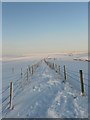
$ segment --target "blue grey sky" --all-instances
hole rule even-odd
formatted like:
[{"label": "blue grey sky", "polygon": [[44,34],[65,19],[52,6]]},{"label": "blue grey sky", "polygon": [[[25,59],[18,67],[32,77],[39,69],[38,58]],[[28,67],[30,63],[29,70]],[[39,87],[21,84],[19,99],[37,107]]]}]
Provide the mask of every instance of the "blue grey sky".
[{"label": "blue grey sky", "polygon": [[29,3],[31,2],[27,3],[23,2],[25,3],[3,3],[2,10],[2,29],[3,49],[3,54],[8,55],[18,55],[35,54],[54,53],[66,52],[77,51],[85,51],[85,53],[88,49],[88,3],[82,2],[84,3],[43,3]]},{"label": "blue grey sky", "polygon": [[[0,58],[2,54],[2,19],[0,19]],[[2,3],[0,1],[0,18],[2,18]]]}]

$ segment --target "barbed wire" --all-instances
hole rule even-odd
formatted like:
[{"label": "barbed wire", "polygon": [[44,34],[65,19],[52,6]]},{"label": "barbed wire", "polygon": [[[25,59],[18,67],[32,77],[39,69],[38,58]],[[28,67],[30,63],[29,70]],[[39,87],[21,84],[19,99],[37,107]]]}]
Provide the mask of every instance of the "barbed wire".
[{"label": "barbed wire", "polygon": [[7,96],[3,101],[2,99],[2,103],[3,103],[11,96]]},{"label": "barbed wire", "polygon": [[1,92],[3,93],[7,91],[8,88],[9,90],[9,84],[6,89]]},{"label": "barbed wire", "polygon": [[[11,76],[9,76],[4,78],[5,80],[5,78],[8,79],[19,77],[17,76],[21,74],[19,73],[16,74]],[[3,77],[3,76],[2,74],[2,79]]]},{"label": "barbed wire", "polygon": [[[23,74],[24,74],[24,78],[23,78],[23,81],[21,81],[21,77],[16,80],[15,82],[13,83],[13,85],[16,85],[16,87],[14,88],[13,92],[15,92],[15,90],[17,90],[17,88],[20,89],[19,85],[20,86],[20,83],[24,81],[24,86],[25,86],[26,82],[29,82],[26,79],[28,77],[26,75],[27,75],[27,69],[23,71]],[[59,65],[58,65],[54,63],[54,65],[56,65],[57,67],[55,68],[55,66],[53,68],[52,65],[53,65],[53,63],[51,63],[46,61],[46,63],[51,69],[54,69],[55,72],[59,73],[60,75],[63,76],[64,73],[62,69],[64,68]],[[75,71],[77,71],[69,70],[69,69],[67,69],[68,71],[66,73],[68,77],[72,78],[74,80],[80,83],[80,81],[70,75],[70,72],[68,72],[68,71],[71,71],[71,73],[75,76],[80,77],[78,75],[75,75],[74,73],[80,73]],[[35,66],[35,70],[39,65],[40,64],[40,61],[37,64],[33,64],[32,66],[30,66],[28,68],[30,68],[30,71],[32,69],[32,66]],[[8,96],[1,102],[4,103],[10,96]],[[7,88],[3,91],[3,93],[9,89],[10,88],[8,85]],[[43,70],[42,73],[45,71],[46,68],[42,69]],[[90,86],[87,85],[86,83],[83,84],[89,87],[89,88]],[[59,66],[60,66],[60,72],[58,68],[59,68]],[[32,74],[31,72],[29,74],[31,76]],[[17,76],[16,78],[19,77]],[[49,65],[51,65],[51,67]],[[72,72],[74,72],[73,74]],[[19,81],[19,84],[18,81]],[[15,96],[13,97],[14,98]],[[36,72],[34,71],[34,72]],[[30,74],[31,73],[31,75]],[[19,74],[19,75],[21,75]],[[58,67],[58,68],[57,67]],[[62,72],[61,71],[62,71]],[[63,73],[63,74],[62,74]],[[29,79],[29,78],[28,78]],[[19,80],[20,80],[20,81]]]},{"label": "barbed wire", "polygon": [[[68,71],[66,71],[66,74],[67,76],[80,83],[80,81],[70,75],[70,71],[73,75],[77,77],[81,77],[79,75],[75,75],[75,73],[78,73],[79,74],[80,73],[72,70],[67,69]],[[51,63],[47,61],[47,63],[52,65],[53,63]],[[89,85],[86,84],[85,82],[84,85],[88,86],[88,87],[90,87]],[[84,77],[85,80],[89,80],[86,78]],[[60,71],[61,71],[61,66],[60,66]],[[63,71],[63,74],[64,74],[64,71]],[[86,74],[86,73],[83,73],[83,74]],[[88,76],[89,74],[87,74]],[[59,67],[57,64],[56,64]],[[54,69],[56,69],[54,68]],[[56,71],[56,70],[55,70]],[[69,72],[68,72],[69,71]]]},{"label": "barbed wire", "polygon": [[71,73],[67,71],[66,70],[66,75],[68,73],[74,75],[74,76],[79,78],[80,76],[79,75],[75,75],[75,74],[71,72]]},{"label": "barbed wire", "polygon": [[[18,75],[20,75],[22,73],[22,69],[20,74],[15,74],[14,76],[9,76],[8,79],[11,78],[9,79],[14,78],[14,79],[18,78],[18,79],[14,81],[16,82],[13,83],[14,87],[16,84],[16,86],[13,90],[13,95],[14,93],[17,88],[20,88],[19,85],[20,87],[20,83],[22,78],[20,77],[19,79],[18,77]],[[28,65],[28,66],[27,69],[24,70],[23,72],[24,76],[27,74],[27,70],[28,69],[30,69],[31,71],[33,65],[35,70],[39,65],[42,60],[38,61],[40,62],[34,64],[31,66]],[[3,92],[1,94],[6,92],[10,87],[11,86],[7,86]],[[2,104],[11,96],[8,96],[4,99],[3,97],[4,100],[2,100]],[[5,110],[7,106],[9,103],[10,102],[6,103],[4,106],[6,107],[2,108],[3,109]],[[27,80],[25,79],[27,76],[23,79],[25,80],[22,81],[27,82]],[[30,74],[30,72],[32,76],[32,73],[29,71],[29,76]],[[13,99],[15,97],[14,95]],[[34,70],[33,72],[35,72]],[[19,84],[18,82],[19,80]],[[2,110],[1,112],[3,112]]]}]

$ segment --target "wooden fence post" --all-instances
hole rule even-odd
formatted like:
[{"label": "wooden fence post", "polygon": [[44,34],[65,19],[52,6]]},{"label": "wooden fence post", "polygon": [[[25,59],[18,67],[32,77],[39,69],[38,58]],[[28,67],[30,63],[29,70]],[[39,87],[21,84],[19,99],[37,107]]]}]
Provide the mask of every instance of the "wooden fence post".
[{"label": "wooden fence post", "polygon": [[55,63],[53,64],[54,68],[53,68],[55,71]]},{"label": "wooden fence post", "polygon": [[57,66],[55,63],[55,68],[56,70]]},{"label": "wooden fence post", "polygon": [[54,62],[53,64],[53,70],[54,68]]},{"label": "wooden fence post", "polygon": [[33,73],[33,65],[32,67],[32,75]]},{"label": "wooden fence post", "polygon": [[55,70],[57,73],[57,64],[55,64]]},{"label": "wooden fence post", "polygon": [[59,75],[60,73],[60,64],[59,66]]},{"label": "wooden fence post", "polygon": [[12,69],[12,73],[14,73],[14,66]]},{"label": "wooden fence post", "polygon": [[28,79],[28,67],[27,69],[27,81]]},{"label": "wooden fence post", "polygon": [[30,73],[30,66],[28,66],[29,71]]},{"label": "wooden fence post", "polygon": [[64,78],[66,81],[66,68],[64,64]]},{"label": "wooden fence post", "polygon": [[11,80],[10,85],[10,109],[12,109],[12,101],[13,91],[12,93],[13,89],[13,85]]},{"label": "wooden fence post", "polygon": [[84,83],[83,78],[83,74],[82,70],[80,70],[80,74],[81,86],[82,96],[84,96]]},{"label": "wooden fence post", "polygon": [[49,67],[51,67],[51,64],[49,62]]},{"label": "wooden fence post", "polygon": [[22,77],[22,67],[21,69],[21,79]]}]

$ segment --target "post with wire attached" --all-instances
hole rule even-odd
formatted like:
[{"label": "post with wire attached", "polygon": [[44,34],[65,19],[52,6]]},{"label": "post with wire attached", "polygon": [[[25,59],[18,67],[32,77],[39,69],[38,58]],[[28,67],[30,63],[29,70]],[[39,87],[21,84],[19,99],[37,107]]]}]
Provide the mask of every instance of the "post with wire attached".
[{"label": "post with wire attached", "polygon": [[57,73],[57,64],[55,64],[55,70]]},{"label": "post with wire attached", "polygon": [[60,65],[58,66],[59,68],[59,75],[60,73]]},{"label": "post with wire attached", "polygon": [[28,67],[27,69],[27,81],[28,79]]},{"label": "post with wire attached", "polygon": [[30,73],[30,66],[28,66],[29,71]]},{"label": "post with wire attached", "polygon": [[54,68],[54,62],[53,64],[53,70]]},{"label": "post with wire attached", "polygon": [[10,85],[10,109],[12,109],[12,103],[13,91],[12,93],[13,89],[13,84],[11,80]]},{"label": "post with wire attached", "polygon": [[64,64],[64,78],[66,81],[66,68]]},{"label": "post with wire attached", "polygon": [[33,65],[32,67],[32,76],[33,74]]},{"label": "post with wire attached", "polygon": [[81,85],[81,89],[82,95],[83,97],[85,93],[84,92],[84,86],[83,73],[81,69],[80,71],[80,75]]},{"label": "post with wire attached", "polygon": [[22,77],[22,67],[21,69],[21,79]]}]

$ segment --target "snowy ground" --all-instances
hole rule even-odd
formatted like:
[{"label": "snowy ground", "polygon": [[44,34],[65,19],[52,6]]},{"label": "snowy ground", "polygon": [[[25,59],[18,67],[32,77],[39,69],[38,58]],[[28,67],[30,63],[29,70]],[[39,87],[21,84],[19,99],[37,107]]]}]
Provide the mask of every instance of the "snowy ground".
[{"label": "snowy ground", "polygon": [[[8,98],[6,102],[6,103],[5,102],[1,105],[3,106],[2,113],[2,117],[5,118],[87,118],[88,116],[88,95],[87,86],[85,86],[85,96],[82,96],[81,94],[80,83],[81,82],[76,82],[73,78],[75,77],[71,71],[70,70],[70,75],[72,75],[72,79],[71,77],[68,77],[66,81],[64,80],[63,69],[63,65],[66,65],[68,69],[79,72],[77,71],[81,69],[82,69],[85,74],[88,74],[88,66],[87,62],[79,61],[79,62],[72,60],[70,55],[69,57],[71,59],[64,59],[54,56],[57,59],[53,59],[53,57],[51,59],[47,59],[48,61],[52,63],[53,62],[58,65],[62,65],[61,66],[62,69],[60,74],[55,72],[56,71],[52,69],[43,61],[45,60],[41,61],[38,67],[34,73],[34,74],[29,76],[29,78],[27,81],[23,76],[21,79],[20,72],[19,72],[21,67],[22,67],[24,72],[26,66],[34,64],[38,62],[40,60],[36,60],[30,63],[30,61],[25,62],[24,60],[23,65],[23,66],[20,64],[21,62],[22,61],[15,63],[15,67],[17,68],[16,72],[14,71],[15,76],[16,74],[16,78],[9,76],[11,75],[9,70],[3,71],[4,75],[3,76],[4,80],[3,81],[3,91],[4,89],[10,81],[10,79],[6,80],[8,79],[6,78],[13,78],[14,81],[13,82],[18,79],[18,80],[14,86],[13,84],[13,101],[12,106],[13,104],[13,108],[11,111],[9,108],[9,103],[8,105],[7,103],[9,100]],[[85,79],[85,84],[88,85],[88,77],[84,75]],[[9,88],[5,94],[3,94],[3,100],[8,93],[9,95]],[[7,68],[12,68],[12,66],[8,65],[7,64]],[[12,61],[12,65],[14,64]],[[6,66],[4,62],[5,68]],[[4,68],[3,66],[3,70],[5,70]],[[75,78],[77,79],[79,80],[79,78]],[[8,106],[4,105],[7,104],[7,105]]]},{"label": "snowy ground", "polygon": [[[2,63],[0,61],[0,92],[1,94],[2,88]],[[1,112],[2,106],[2,96],[0,93],[0,110]],[[0,120],[2,117],[0,113],[0,115]]]}]

